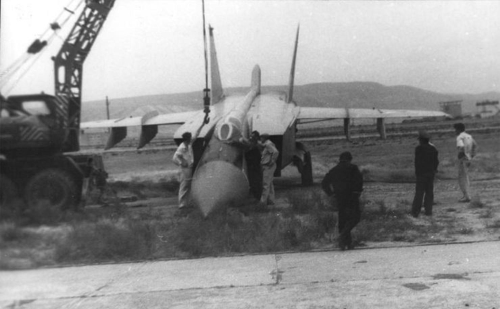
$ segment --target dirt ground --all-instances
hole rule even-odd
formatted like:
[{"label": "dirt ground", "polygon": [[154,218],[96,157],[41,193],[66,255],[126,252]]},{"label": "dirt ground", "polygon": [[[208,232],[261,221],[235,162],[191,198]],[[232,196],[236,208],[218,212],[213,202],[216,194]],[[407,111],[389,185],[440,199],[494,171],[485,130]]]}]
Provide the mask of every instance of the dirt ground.
[{"label": "dirt ground", "polygon": [[[455,242],[493,240],[500,240],[500,139],[497,133],[478,133],[473,135],[479,145],[479,151],[470,170],[473,203],[459,203],[460,193],[457,180],[455,137],[452,132],[433,135],[431,141],[438,149],[440,162],[439,171],[435,184],[435,199],[434,214],[432,218],[417,218],[414,223],[425,226],[452,221],[461,228],[450,235],[449,231],[443,230],[446,235],[435,235],[436,242]],[[414,149],[418,143],[416,137],[391,137],[386,140],[372,139],[354,139],[350,142],[343,140],[327,140],[305,143],[312,153],[315,184],[312,188],[318,190],[322,178],[328,170],[336,164],[338,155],[343,151],[351,151],[354,157],[353,163],[357,164],[364,173],[365,183],[364,199],[377,203],[383,203],[387,208],[402,207],[410,207],[414,192],[413,173],[413,161]],[[176,168],[171,162],[175,147],[147,148],[139,151],[133,150],[106,152],[104,158],[106,168],[110,176],[110,182],[124,181],[129,182],[164,182],[176,179]],[[283,169],[282,177],[275,179],[276,193],[279,201],[286,204],[287,194],[296,190],[305,190],[300,185],[300,176],[293,165]],[[146,196],[140,196],[140,205],[163,205],[168,202],[173,209],[175,205],[175,192],[147,191]],[[368,243],[367,246],[388,246],[401,245],[395,241],[388,243]],[[134,192],[121,191],[118,195],[125,198],[134,197]]]},{"label": "dirt ground", "polygon": [[[486,256],[480,250],[496,246],[482,241],[500,240],[500,141],[498,133],[473,134],[480,148],[471,168],[473,203],[458,203],[459,193],[455,163],[455,138],[451,133],[433,137],[432,141],[439,151],[440,166],[435,185],[435,198],[434,213],[432,217],[411,218],[413,224],[431,228],[436,225],[445,226],[452,221],[455,230],[442,229],[426,238],[425,243],[482,242],[467,245],[467,247],[447,246],[412,247],[416,244],[422,244],[417,235],[415,242],[395,241],[371,241],[363,243],[368,248],[407,247],[406,255],[401,254],[400,248],[390,248],[382,250],[357,250],[324,256],[319,252],[279,256],[286,270],[282,284],[270,286],[263,281],[239,289],[231,283],[214,281],[214,272],[203,272],[214,268],[220,278],[234,280],[239,273],[244,280],[265,273],[269,278],[268,260],[272,266],[277,255],[250,255],[243,257],[243,266],[223,258],[137,264],[142,271],[152,267],[160,267],[144,274],[142,280],[138,272],[130,272],[134,264],[118,265],[110,264],[108,273],[99,265],[98,273],[104,278],[87,274],[90,268],[60,268],[70,271],[69,278],[74,278],[73,270],[91,279],[76,282],[90,290],[81,296],[48,298],[32,303],[33,309],[45,303],[51,308],[55,302],[77,301],[90,307],[103,306],[100,302],[113,301],[113,308],[122,303],[136,304],[126,292],[117,293],[114,283],[119,282],[121,286],[134,287],[133,300],[149,301],[150,308],[156,303],[165,304],[164,300],[158,301],[151,295],[167,296],[168,302],[177,301],[182,307],[194,299],[203,307],[239,302],[235,307],[242,307],[240,300],[270,308],[289,303],[296,305],[300,301],[320,302],[319,307],[346,303],[345,307],[353,307],[352,302],[347,305],[345,296],[350,292],[353,300],[362,300],[362,307],[367,307],[365,301],[378,304],[381,309],[388,304],[405,303],[398,307],[424,308],[438,299],[448,306],[453,303],[468,306],[475,300],[487,301],[488,307],[493,307],[493,293],[484,293],[488,283],[477,283],[486,278],[496,284],[496,273],[489,274],[495,267],[488,261],[478,264],[474,258],[469,264],[470,254],[480,257]],[[291,192],[307,190],[320,190],[320,182],[327,171],[336,164],[338,155],[345,150],[351,151],[364,176],[365,183],[363,197],[366,205],[383,205],[387,208],[410,207],[414,192],[413,173],[413,157],[417,139],[409,137],[396,137],[384,141],[355,139],[351,142],[332,140],[305,143],[311,151],[313,160],[314,186],[305,188],[300,185],[300,177],[294,166],[283,169],[283,177],[274,179],[279,204],[286,206],[288,196]],[[111,185],[121,182],[143,184],[167,183],[176,178],[176,168],[171,162],[174,148],[165,148],[137,151],[106,152],[104,158]],[[127,205],[150,206],[173,213],[176,206],[175,190],[160,190],[161,186],[149,185],[150,189],[137,191],[122,189],[117,192],[123,199],[135,197],[136,201]],[[76,283],[72,279],[58,281],[62,272],[57,268],[57,275],[48,277],[46,272],[24,272],[43,276],[29,281],[38,289],[41,282],[51,291],[79,291],[68,286],[67,282]],[[142,282],[153,289],[152,281],[161,285],[162,293],[154,292],[142,293],[135,290]],[[437,275],[442,275],[469,276],[462,280],[436,280]],[[321,251],[336,250],[336,244],[332,242],[314,249]],[[248,259],[265,260],[247,271]],[[183,280],[191,280],[197,283],[192,287],[182,288]],[[109,274],[124,268],[128,270],[119,274],[119,280]],[[180,278],[168,275],[168,267],[173,267]],[[165,291],[165,279],[171,280],[173,289]],[[208,278],[214,288],[208,288],[202,284]],[[33,288],[29,285],[21,285],[32,294]],[[408,264],[408,260],[416,256],[424,256]],[[63,288],[58,289],[53,286],[59,282],[63,282]],[[457,297],[443,297],[450,294],[445,286]],[[430,252],[435,252],[431,260],[426,259]],[[107,286],[113,295],[105,294]],[[301,263],[302,256],[311,256]],[[262,265],[266,265],[266,272],[261,271]],[[87,296],[99,292],[95,298]],[[217,263],[226,263],[221,266],[213,266]],[[24,299],[34,299],[31,294]],[[129,278],[131,283],[122,283]],[[391,260],[389,267],[386,260]]]}]

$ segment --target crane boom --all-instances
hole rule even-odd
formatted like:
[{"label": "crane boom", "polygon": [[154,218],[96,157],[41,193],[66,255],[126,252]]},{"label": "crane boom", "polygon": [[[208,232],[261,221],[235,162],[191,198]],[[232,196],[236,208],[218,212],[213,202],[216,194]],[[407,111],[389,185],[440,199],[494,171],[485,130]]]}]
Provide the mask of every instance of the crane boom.
[{"label": "crane boom", "polygon": [[81,114],[83,64],[93,45],[110,11],[114,4],[115,0],[87,0],[84,8],[62,46],[57,55],[53,58],[54,62],[55,86],[55,96],[60,98],[58,106],[58,111],[64,120],[67,130],[67,136],[62,149],[65,152],[79,151],[79,130]]}]

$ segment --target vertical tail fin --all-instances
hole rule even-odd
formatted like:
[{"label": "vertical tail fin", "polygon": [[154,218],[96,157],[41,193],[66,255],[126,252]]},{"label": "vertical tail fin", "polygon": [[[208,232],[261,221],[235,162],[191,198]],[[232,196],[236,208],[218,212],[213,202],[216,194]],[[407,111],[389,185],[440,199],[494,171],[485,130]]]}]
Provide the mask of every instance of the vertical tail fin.
[{"label": "vertical tail fin", "polygon": [[295,43],[293,56],[290,74],[289,82],[289,86],[287,99],[287,103],[288,103],[292,102],[293,98],[294,77],[295,73],[295,67],[297,52],[299,35],[300,25],[298,25],[296,34],[296,38]]},{"label": "vertical tail fin", "polygon": [[217,58],[213,33],[213,29],[209,24],[210,48],[210,62],[211,84],[211,99],[212,105],[218,103],[223,98],[224,94],[221,81],[219,68]]}]

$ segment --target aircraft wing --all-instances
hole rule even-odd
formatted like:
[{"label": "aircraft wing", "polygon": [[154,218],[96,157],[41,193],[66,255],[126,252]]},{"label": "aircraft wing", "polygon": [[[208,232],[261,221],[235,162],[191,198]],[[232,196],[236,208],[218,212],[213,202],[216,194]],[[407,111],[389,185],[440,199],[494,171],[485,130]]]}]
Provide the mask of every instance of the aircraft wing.
[{"label": "aircraft wing", "polygon": [[99,128],[129,127],[131,126],[158,125],[182,124],[188,121],[188,120],[197,116],[197,114],[203,113],[203,111],[199,110],[197,111],[193,111],[177,113],[165,114],[158,114],[158,112],[148,113],[142,116],[130,117],[123,118],[119,119],[103,120],[84,122],[80,124],[80,129]]},{"label": "aircraft wing", "polygon": [[142,116],[131,117],[127,117],[119,119],[93,121],[87,122],[83,122],[79,125],[81,129],[100,128],[111,128],[111,133],[108,139],[105,149],[110,149],[126,137],[128,127],[139,126],[141,127],[141,133],[139,141],[138,149],[144,146],[155,137],[158,132],[158,125],[181,125],[186,123],[197,124],[197,128],[201,126],[204,116],[203,110],[197,110],[199,111],[194,111],[166,114],[160,114],[156,111],[149,112]]},{"label": "aircraft wing", "polygon": [[299,107],[300,109],[297,117],[300,121],[300,123],[305,123],[320,120],[342,119],[349,118],[412,118],[435,117],[450,117],[449,115],[443,112],[437,111],[413,110],[395,110],[383,109],[339,108],[306,107]]}]

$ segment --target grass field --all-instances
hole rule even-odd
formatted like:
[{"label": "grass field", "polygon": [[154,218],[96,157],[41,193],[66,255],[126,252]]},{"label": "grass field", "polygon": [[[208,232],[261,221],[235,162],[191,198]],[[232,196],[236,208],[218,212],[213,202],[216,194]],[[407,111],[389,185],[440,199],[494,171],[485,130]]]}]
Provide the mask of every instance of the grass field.
[{"label": "grass field", "polygon": [[[500,240],[500,144],[496,133],[475,135],[480,148],[471,170],[474,197],[472,203],[458,204],[459,195],[456,181],[454,137],[447,135],[434,137],[432,141],[439,150],[441,162],[436,182],[436,203],[433,217],[416,219],[408,215],[414,190],[413,151],[417,143],[415,138],[397,138],[386,140],[357,140],[352,143],[341,141],[322,141],[308,144],[313,154],[315,186],[305,188],[297,185],[300,177],[293,168],[284,169],[283,179],[276,179],[279,206],[268,213],[250,212],[247,216],[234,209],[207,219],[195,212],[186,217],[174,217],[175,205],[149,205],[148,201],[154,198],[165,199],[175,197],[178,184],[170,162],[172,150],[110,154],[106,155],[106,166],[111,176],[110,188],[107,192],[108,207],[88,207],[79,212],[60,213],[42,204],[26,212],[0,210],[0,269],[20,269],[50,266],[163,259],[172,259],[288,251],[329,250],[336,248],[336,213],[317,184],[323,176],[335,163],[339,153],[348,149],[354,156],[354,162],[360,166],[366,183],[362,203],[364,209],[361,223],[353,230],[356,247],[388,246],[490,240]],[[143,207],[133,208],[126,206],[120,197],[131,196],[143,202]]]}]

